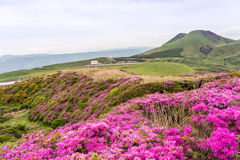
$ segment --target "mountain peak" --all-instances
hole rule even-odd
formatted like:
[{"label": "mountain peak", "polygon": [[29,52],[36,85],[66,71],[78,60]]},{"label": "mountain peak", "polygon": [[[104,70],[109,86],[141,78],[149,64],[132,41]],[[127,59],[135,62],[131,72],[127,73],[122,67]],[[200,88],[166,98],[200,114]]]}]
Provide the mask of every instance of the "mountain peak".
[{"label": "mountain peak", "polygon": [[166,43],[171,43],[177,40],[182,38],[188,34],[185,33],[180,33],[178,34],[173,38]]}]

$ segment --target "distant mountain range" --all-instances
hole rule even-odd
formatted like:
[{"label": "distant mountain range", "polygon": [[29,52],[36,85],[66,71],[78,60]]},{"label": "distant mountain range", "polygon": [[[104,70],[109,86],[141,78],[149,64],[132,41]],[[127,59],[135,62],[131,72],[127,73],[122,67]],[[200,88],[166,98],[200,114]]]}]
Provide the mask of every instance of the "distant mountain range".
[{"label": "distant mountain range", "polygon": [[70,62],[84,60],[101,57],[110,57],[108,56],[117,57],[127,57],[141,53],[151,49],[150,47],[136,47],[132,48],[128,48],[112,50],[101,51],[91,52],[80,53],[68,54],[41,54],[21,55],[5,55],[1,57],[0,58],[0,73],[8,72],[17,70],[28,69],[44,66],[52,64]]}]

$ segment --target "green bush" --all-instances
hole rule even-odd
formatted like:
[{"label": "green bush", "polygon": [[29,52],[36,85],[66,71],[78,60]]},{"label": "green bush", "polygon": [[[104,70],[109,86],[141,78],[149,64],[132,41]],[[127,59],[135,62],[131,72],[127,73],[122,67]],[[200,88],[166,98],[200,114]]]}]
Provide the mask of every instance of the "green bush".
[{"label": "green bush", "polygon": [[76,113],[75,113],[70,116],[70,120],[72,120],[76,115]]},{"label": "green bush", "polygon": [[73,97],[71,97],[68,99],[69,100],[67,101],[72,103],[73,101]]},{"label": "green bush", "polygon": [[68,106],[67,107],[66,112],[68,112],[74,107],[70,105]]},{"label": "green bush", "polygon": [[56,104],[56,101],[52,101],[48,106],[48,109],[52,107],[52,106]]},{"label": "green bush", "polygon": [[26,127],[26,125],[24,125],[18,124],[16,127],[18,130],[25,131]]},{"label": "green bush", "polygon": [[20,109],[25,109],[29,108],[29,105],[25,104],[24,104],[20,106]]},{"label": "green bush", "polygon": [[56,119],[51,122],[51,126],[54,130],[55,129],[60,126],[63,126],[64,124],[64,120],[62,119]]},{"label": "green bush", "polygon": [[118,93],[118,88],[116,87],[109,92],[109,96],[113,97],[117,95]]},{"label": "green bush", "polygon": [[80,97],[76,97],[74,101],[77,102],[78,102],[79,98]]},{"label": "green bush", "polygon": [[12,92],[15,94],[19,92],[20,90],[20,88],[16,87],[15,86]]},{"label": "green bush", "polygon": [[3,130],[3,131],[7,133],[12,134],[16,132],[16,130],[14,128],[10,127],[6,128]]},{"label": "green bush", "polygon": [[25,132],[20,130],[16,132],[15,132],[14,136],[17,138],[21,138],[24,133],[25,135]]},{"label": "green bush", "polygon": [[85,109],[86,108],[88,104],[86,103],[79,103],[79,108],[81,111]]},{"label": "green bush", "polygon": [[2,143],[6,141],[9,141],[10,139],[8,136],[4,135],[0,135],[0,143]]},{"label": "green bush", "polygon": [[97,104],[94,104],[90,111],[88,112],[91,114],[93,114],[95,110],[96,110],[101,106]]},{"label": "green bush", "polygon": [[40,99],[40,103],[41,102],[47,101],[47,98],[41,97]]}]

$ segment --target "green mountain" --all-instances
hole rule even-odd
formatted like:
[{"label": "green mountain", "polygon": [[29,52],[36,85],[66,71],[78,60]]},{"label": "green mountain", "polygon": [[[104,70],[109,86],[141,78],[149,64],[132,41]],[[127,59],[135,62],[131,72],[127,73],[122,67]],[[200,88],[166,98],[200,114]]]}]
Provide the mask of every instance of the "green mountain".
[{"label": "green mountain", "polygon": [[190,33],[186,34],[181,33],[176,36],[172,39],[155,50],[160,51],[161,51],[173,49],[178,48],[183,48],[195,46],[205,44],[213,45],[214,46],[218,46],[225,45],[231,43],[237,42],[238,41],[234,40],[220,36],[210,31],[198,30],[194,30],[196,31],[191,31]]},{"label": "green mountain", "polygon": [[170,62],[181,63],[186,64],[193,67],[207,67],[209,71],[209,69],[218,68],[213,72],[219,72],[240,71],[240,42],[238,41],[223,37],[214,33],[210,31],[199,30],[195,30],[187,34],[181,33],[175,36],[175,37],[168,41],[160,47],[153,49],[138,55],[132,56],[132,58],[145,59],[158,59],[157,62]]}]

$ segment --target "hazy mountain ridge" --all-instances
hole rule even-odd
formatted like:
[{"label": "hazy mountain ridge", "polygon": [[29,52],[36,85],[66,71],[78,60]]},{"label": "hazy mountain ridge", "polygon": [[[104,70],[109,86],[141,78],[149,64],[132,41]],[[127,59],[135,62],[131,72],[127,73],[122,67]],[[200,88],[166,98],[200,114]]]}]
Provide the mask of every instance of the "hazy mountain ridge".
[{"label": "hazy mountain ridge", "polygon": [[1,57],[0,58],[0,73],[2,73],[17,70],[25,69],[29,69],[37,67],[44,66],[52,64],[70,62],[83,60],[101,57],[109,57],[109,55],[113,57],[126,57],[141,53],[146,51],[150,49],[150,47],[138,47],[134,48],[128,48],[112,50],[101,51],[91,52],[80,53],[66,54],[56,54],[58,55],[50,54],[41,54],[21,55],[5,55]]}]

